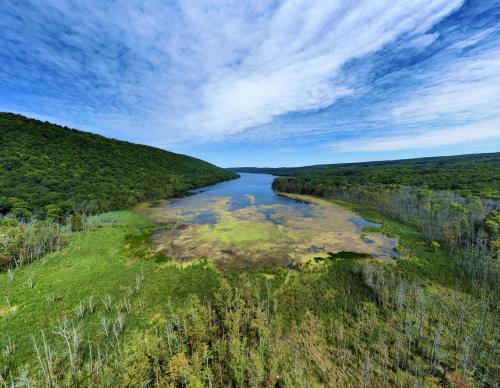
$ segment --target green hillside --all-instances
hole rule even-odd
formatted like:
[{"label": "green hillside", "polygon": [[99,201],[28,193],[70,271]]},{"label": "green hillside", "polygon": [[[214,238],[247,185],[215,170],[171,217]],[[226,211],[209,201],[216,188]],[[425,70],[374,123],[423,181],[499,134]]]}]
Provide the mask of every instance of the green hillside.
[{"label": "green hillside", "polygon": [[236,177],[235,174],[198,159],[147,146],[109,139],[101,136],[72,129],[9,113],[0,113],[0,213],[11,211],[22,217],[35,213],[40,218],[44,217],[48,205],[54,205],[64,213],[75,206],[86,206],[88,211],[99,211],[123,208],[141,201],[173,196],[188,189],[211,184]]},{"label": "green hillside", "polygon": [[462,195],[476,195],[482,197],[500,199],[500,153],[478,154],[423,158],[388,161],[318,165],[290,168],[256,168],[252,167],[240,168],[234,168],[232,171],[245,172],[268,173],[283,176],[298,176],[304,181],[342,186],[383,184],[425,187],[434,190],[441,190],[452,191]]}]

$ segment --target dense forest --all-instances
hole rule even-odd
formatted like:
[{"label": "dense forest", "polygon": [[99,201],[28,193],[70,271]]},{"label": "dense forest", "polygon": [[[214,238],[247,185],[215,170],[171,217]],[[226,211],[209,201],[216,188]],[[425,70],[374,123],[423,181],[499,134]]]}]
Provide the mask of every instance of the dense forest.
[{"label": "dense forest", "polygon": [[291,174],[296,176],[283,176],[274,180],[273,189],[277,191],[312,195],[336,200],[347,201],[368,206],[404,223],[416,226],[423,234],[428,244],[448,249],[453,259],[452,263],[465,279],[472,281],[479,287],[498,284],[500,280],[497,265],[500,254],[500,153],[384,162],[365,163],[348,165],[307,167],[287,170],[272,171],[276,174]]},{"label": "dense forest", "polygon": [[323,184],[347,187],[361,185],[390,185],[413,186],[435,190],[443,190],[455,192],[463,196],[475,195],[485,198],[500,199],[500,153],[491,153],[487,154],[478,154],[385,161],[338,164],[330,164],[290,168],[233,168],[232,171],[245,172],[268,173],[281,176],[300,176],[301,181],[306,181],[310,184]]},{"label": "dense forest", "polygon": [[191,188],[203,186],[234,178],[238,175],[198,159],[147,146],[109,139],[104,137],[9,113],[0,113],[0,214],[11,212],[17,217],[28,218],[34,215],[39,219],[49,218],[58,219],[74,211],[96,212],[128,207],[141,201],[170,197]]},{"label": "dense forest", "polygon": [[180,265],[152,251],[150,235],[154,228],[146,219],[127,211],[94,216],[84,231],[68,235],[69,246],[43,260],[0,274],[0,322],[0,385],[27,387],[44,386],[211,387],[348,387],[494,387],[500,376],[500,338],[498,292],[488,287],[475,288],[475,283],[459,278],[449,264],[451,257],[446,251],[426,244],[415,228],[392,220],[366,207],[355,207],[363,216],[382,224],[382,233],[399,237],[402,258],[390,263],[355,255],[333,255],[325,260],[303,263],[294,267],[276,267],[234,272],[217,272],[206,259]]}]

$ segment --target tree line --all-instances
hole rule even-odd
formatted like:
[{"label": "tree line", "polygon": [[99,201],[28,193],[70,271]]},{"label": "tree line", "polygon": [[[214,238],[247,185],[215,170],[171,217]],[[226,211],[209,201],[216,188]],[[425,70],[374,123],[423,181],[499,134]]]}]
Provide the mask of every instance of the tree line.
[{"label": "tree line", "polygon": [[500,153],[477,154],[409,159],[404,160],[333,164],[288,168],[234,168],[233,171],[242,172],[267,173],[279,176],[306,176],[317,181],[332,182],[339,186],[358,185],[370,185],[374,184],[389,185],[416,186],[437,191],[451,191],[465,197],[472,196],[500,200]]}]

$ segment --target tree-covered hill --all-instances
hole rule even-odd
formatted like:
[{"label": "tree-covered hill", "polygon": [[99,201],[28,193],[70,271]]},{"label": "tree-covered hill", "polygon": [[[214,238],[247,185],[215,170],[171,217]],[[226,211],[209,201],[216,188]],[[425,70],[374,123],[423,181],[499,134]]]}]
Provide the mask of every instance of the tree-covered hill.
[{"label": "tree-covered hill", "polygon": [[237,177],[234,173],[195,158],[151,147],[111,139],[10,113],[0,113],[0,213],[14,212],[18,216],[25,217],[33,213],[42,219],[47,212],[56,215],[66,212],[75,206],[87,206],[89,211],[100,211],[127,207],[141,201],[169,197],[191,188],[207,185]]},{"label": "tree-covered hill", "polygon": [[282,176],[299,176],[301,180],[325,184],[329,183],[337,186],[368,185],[378,184],[385,185],[396,185],[425,187],[434,190],[443,190],[455,192],[463,196],[474,195],[486,198],[500,199],[500,153],[487,153],[481,154],[463,155],[374,162],[335,164],[330,164],[290,168],[234,168],[232,171],[269,173]]}]

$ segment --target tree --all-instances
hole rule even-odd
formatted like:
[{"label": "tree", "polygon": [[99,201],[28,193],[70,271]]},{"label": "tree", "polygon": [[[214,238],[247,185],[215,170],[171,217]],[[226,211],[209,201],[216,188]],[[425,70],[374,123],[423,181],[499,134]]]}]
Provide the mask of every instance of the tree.
[{"label": "tree", "polygon": [[52,205],[48,205],[45,207],[46,213],[46,220],[53,222],[61,222],[63,213],[61,209],[55,205],[51,204]]},{"label": "tree", "polygon": [[485,220],[485,229],[492,238],[496,237],[500,235],[500,208],[489,213]]},{"label": "tree", "polygon": [[8,199],[8,198],[4,196],[0,196],[0,215],[6,214],[11,210],[12,206],[12,205]]},{"label": "tree", "polygon": [[12,212],[15,217],[25,219],[29,218],[33,215],[31,211],[27,202],[21,199],[15,198],[16,197],[11,197],[7,199],[11,207],[10,211]]},{"label": "tree", "polygon": [[440,249],[441,248],[440,244],[436,241],[432,241],[431,244],[432,249],[437,253]]}]

